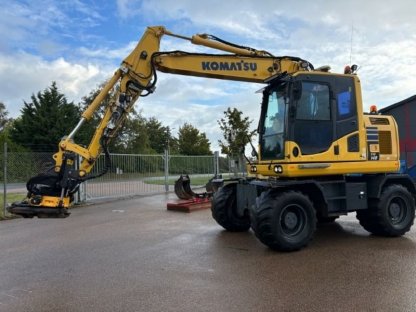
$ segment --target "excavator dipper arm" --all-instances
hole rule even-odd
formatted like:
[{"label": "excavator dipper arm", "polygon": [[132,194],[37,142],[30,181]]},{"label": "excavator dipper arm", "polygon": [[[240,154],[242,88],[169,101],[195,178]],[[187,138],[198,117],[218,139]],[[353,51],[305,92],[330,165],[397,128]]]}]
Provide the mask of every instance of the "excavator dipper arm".
[{"label": "excavator dipper arm", "polygon": [[[26,217],[65,217],[69,215],[68,208],[73,203],[74,195],[82,182],[105,174],[110,167],[110,156],[107,148],[109,141],[115,137],[123,122],[140,96],[146,96],[154,92],[157,80],[157,71],[183,75],[261,83],[274,76],[305,70],[313,69],[312,65],[307,61],[294,57],[276,57],[268,52],[242,46],[227,42],[211,35],[196,35],[189,37],[174,34],[160,26],[148,27],[135,48],[122,62],[120,67],[89,106],[83,113],[81,119],[70,134],[64,137],[59,144],[59,151],[52,156],[56,164],[50,171],[38,174],[27,182],[28,195],[23,201],[14,203],[8,208],[9,212]],[[161,52],[159,48],[162,35],[167,35],[190,41],[195,44],[222,51],[227,54],[208,54],[190,53],[179,51]],[[113,95],[97,128],[87,148],[74,143],[74,137],[83,124],[89,121],[111,91]],[[106,165],[103,171],[95,174],[91,172],[96,161],[101,153],[105,153]],[[75,164],[78,154],[82,160],[78,169]]]}]

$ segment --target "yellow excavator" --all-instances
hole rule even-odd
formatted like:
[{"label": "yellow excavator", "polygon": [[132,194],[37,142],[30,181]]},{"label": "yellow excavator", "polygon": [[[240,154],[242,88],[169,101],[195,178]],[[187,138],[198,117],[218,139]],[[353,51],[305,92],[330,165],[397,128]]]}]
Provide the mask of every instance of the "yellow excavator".
[{"label": "yellow excavator", "polygon": [[[189,37],[175,34],[160,26],[148,27],[135,49],[123,61],[120,67],[87,109],[73,131],[59,142],[59,150],[53,157],[55,164],[53,170],[37,175],[27,182],[27,198],[8,207],[8,212],[25,217],[66,217],[80,183],[105,173],[110,165],[108,143],[114,137],[138,98],[155,92],[158,71],[175,74],[259,83],[265,84],[258,127],[259,144],[247,166],[248,176],[241,178],[212,180],[221,186],[214,194],[212,201],[212,216],[221,226],[230,231],[247,231],[251,227],[261,242],[273,249],[288,251],[297,250],[307,245],[313,237],[317,222],[329,222],[354,210],[361,225],[371,233],[384,236],[400,236],[410,230],[415,216],[415,184],[408,175],[398,173],[400,165],[397,123],[391,116],[363,112],[360,81],[356,73],[357,68],[354,64],[341,74],[331,73],[328,65],[315,69],[311,63],[301,58],[288,56],[275,56],[268,52],[230,43],[212,35],[200,34]],[[105,113],[87,148],[74,143],[73,138],[82,125],[89,120],[115,85],[117,97],[105,108]],[[171,36],[213,49],[220,50],[222,54],[191,53],[182,51],[159,51],[162,36]],[[90,173],[101,152],[105,154],[107,162],[106,170],[98,174]],[[78,154],[83,160],[76,170],[75,159]]]}]

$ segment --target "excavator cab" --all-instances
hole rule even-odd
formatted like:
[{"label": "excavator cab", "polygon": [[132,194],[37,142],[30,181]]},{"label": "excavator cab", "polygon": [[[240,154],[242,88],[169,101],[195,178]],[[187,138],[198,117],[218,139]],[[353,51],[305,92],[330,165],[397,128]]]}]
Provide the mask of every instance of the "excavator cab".
[{"label": "excavator cab", "polygon": [[[255,163],[251,163],[248,169],[254,176],[261,177],[287,178],[298,177],[312,177],[342,174],[371,173],[377,172],[381,166],[387,170],[393,172],[397,170],[397,150],[388,147],[395,147],[394,121],[370,119],[362,112],[360,82],[356,75],[336,74],[319,71],[312,72],[300,72],[290,76],[278,77],[270,82],[263,92],[263,97],[261,113],[258,130],[259,136],[259,160]],[[381,124],[390,125],[382,136],[377,135],[375,125]],[[380,149],[384,151],[385,155],[381,156]]]},{"label": "excavator cab", "polygon": [[[334,116],[332,116],[330,83],[326,81],[320,81],[323,77],[315,76],[316,81],[306,80],[301,75],[299,78],[284,79],[275,81],[264,90],[261,117],[258,130],[260,137],[260,157],[262,161],[272,161],[287,162],[291,159],[308,155],[320,161],[320,153],[325,158],[331,146],[335,140],[334,133]],[[355,122],[354,127],[348,130],[352,132],[357,131],[357,122]],[[332,160],[336,158],[334,154]]]},{"label": "excavator cab", "polygon": [[[259,136],[259,161],[255,168],[256,172],[265,176],[271,176],[286,177],[311,175],[330,174],[331,169],[335,168],[332,164],[340,160],[341,153],[347,154],[350,159],[356,161],[362,161],[359,144],[365,141],[357,139],[363,135],[359,128],[359,117],[355,97],[355,81],[353,76],[337,76],[333,74],[314,72],[273,79],[264,90],[261,113],[258,130]],[[304,170],[304,168],[321,170]],[[326,169],[324,174],[321,169]]]}]

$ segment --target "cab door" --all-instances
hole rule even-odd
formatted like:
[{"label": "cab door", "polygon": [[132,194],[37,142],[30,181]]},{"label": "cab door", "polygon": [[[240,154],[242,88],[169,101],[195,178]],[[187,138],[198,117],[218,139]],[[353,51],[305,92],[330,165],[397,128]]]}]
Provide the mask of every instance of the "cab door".
[{"label": "cab door", "polygon": [[330,84],[326,81],[320,81],[312,76],[309,80],[303,80],[295,83],[300,90],[300,94],[294,97],[294,103],[292,104],[291,117],[292,121],[291,123],[290,140],[297,145],[292,151],[293,155],[300,160],[307,161],[313,161],[332,160],[334,154],[331,148],[334,138],[334,125],[331,106],[331,99]]},{"label": "cab door", "polygon": [[360,148],[359,125],[359,121],[357,107],[356,91],[354,85],[354,77],[346,76],[344,77],[334,77],[331,84],[334,92],[334,108],[336,124],[335,136],[338,152],[338,156],[340,160],[360,160]]},{"label": "cab door", "polygon": [[358,129],[359,119],[357,114],[356,94],[353,77],[349,76],[326,75],[315,75],[299,76],[293,84],[293,98],[290,111],[291,121],[290,140],[297,145],[290,150],[297,161],[328,162],[347,160],[356,160],[360,158],[360,141]]}]

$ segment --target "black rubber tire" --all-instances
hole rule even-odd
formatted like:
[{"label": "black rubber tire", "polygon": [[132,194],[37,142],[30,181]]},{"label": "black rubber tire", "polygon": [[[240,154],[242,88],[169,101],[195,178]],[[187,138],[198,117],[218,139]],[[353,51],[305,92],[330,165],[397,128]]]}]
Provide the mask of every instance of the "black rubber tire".
[{"label": "black rubber tire", "polygon": [[256,206],[251,211],[252,229],[260,241],[272,249],[283,251],[294,251],[306,246],[312,240],[316,227],[317,219],[314,207],[308,196],[296,191],[289,191],[280,193],[273,190],[269,190],[262,193],[256,202]]},{"label": "black rubber tire", "polygon": [[384,188],[380,197],[378,200],[372,200],[369,204],[368,210],[358,210],[356,216],[360,223],[366,230],[375,235],[392,237],[401,236],[408,232],[413,224],[415,216],[415,202],[413,196],[404,186],[397,184],[393,185],[390,185]]},{"label": "black rubber tire", "polygon": [[214,193],[211,206],[212,215],[218,224],[228,231],[235,232],[239,232],[248,231],[250,228],[250,217],[248,213],[242,217],[237,215],[237,208],[236,189],[237,185],[234,183],[228,184],[218,189],[218,191]]}]

